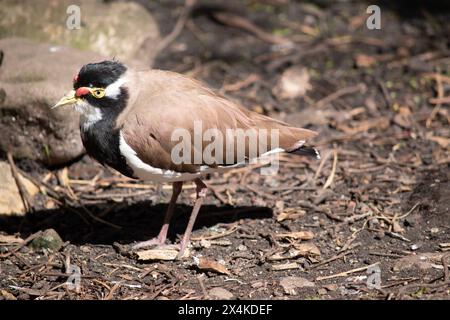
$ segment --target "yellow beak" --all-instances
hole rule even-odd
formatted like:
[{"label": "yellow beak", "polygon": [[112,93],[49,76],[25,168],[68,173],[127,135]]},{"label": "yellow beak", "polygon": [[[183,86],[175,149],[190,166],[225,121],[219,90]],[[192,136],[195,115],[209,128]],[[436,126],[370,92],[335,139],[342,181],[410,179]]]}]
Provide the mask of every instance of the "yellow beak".
[{"label": "yellow beak", "polygon": [[51,109],[54,109],[62,106],[76,103],[76,102],[80,99],[75,96],[75,90],[73,90],[71,91],[57,102]]}]

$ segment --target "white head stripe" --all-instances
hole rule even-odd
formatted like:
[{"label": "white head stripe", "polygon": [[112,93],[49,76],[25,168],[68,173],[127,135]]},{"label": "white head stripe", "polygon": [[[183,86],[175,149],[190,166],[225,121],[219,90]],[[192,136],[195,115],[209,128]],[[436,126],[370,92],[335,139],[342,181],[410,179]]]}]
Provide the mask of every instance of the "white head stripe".
[{"label": "white head stripe", "polygon": [[121,77],[113,83],[109,85],[105,88],[105,96],[109,98],[113,98],[113,99],[117,98],[121,91],[120,90],[121,86],[125,83],[126,83],[126,79],[123,77]]}]

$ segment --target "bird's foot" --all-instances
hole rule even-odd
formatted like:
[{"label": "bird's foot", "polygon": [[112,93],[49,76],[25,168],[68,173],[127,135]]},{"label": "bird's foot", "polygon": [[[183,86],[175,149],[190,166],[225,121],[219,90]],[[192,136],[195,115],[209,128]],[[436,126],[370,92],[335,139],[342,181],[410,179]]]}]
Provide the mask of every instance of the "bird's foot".
[{"label": "bird's foot", "polygon": [[165,239],[161,239],[160,237],[156,237],[149,240],[140,242],[132,246],[132,249],[137,249],[153,247],[160,247],[165,246]]}]

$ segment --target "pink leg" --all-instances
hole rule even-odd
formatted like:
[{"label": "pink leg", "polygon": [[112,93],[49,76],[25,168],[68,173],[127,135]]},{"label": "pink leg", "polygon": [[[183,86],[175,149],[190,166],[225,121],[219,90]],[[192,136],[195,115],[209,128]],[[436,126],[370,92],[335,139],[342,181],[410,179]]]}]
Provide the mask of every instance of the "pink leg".
[{"label": "pink leg", "polygon": [[133,246],[133,249],[137,249],[150,246],[157,245],[163,245],[166,240],[169,227],[170,221],[173,215],[177,199],[182,190],[183,182],[173,182],[173,189],[171,199],[169,203],[168,208],[165,214],[163,225],[157,237],[146,241],[140,242]]},{"label": "pink leg", "polygon": [[189,220],[188,224],[180,244],[180,250],[177,257],[179,259],[183,258],[186,249],[190,242],[190,239],[193,227],[199,211],[202,205],[207,193],[207,187],[201,180],[197,178],[194,182],[195,182],[197,187],[196,189],[197,193],[197,197],[192,211]]}]

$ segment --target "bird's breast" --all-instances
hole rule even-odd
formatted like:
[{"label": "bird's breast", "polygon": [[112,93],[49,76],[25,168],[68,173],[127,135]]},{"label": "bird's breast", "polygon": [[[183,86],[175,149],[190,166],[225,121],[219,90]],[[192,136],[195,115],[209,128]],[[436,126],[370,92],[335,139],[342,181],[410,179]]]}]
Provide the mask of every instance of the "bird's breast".
[{"label": "bird's breast", "polygon": [[84,126],[81,124],[80,129],[82,141],[85,148],[88,154],[103,165],[107,165],[127,176],[132,178],[136,178],[121,152],[119,147],[120,143],[120,134],[119,130],[114,128],[112,123],[108,121],[99,121],[89,126]]}]

